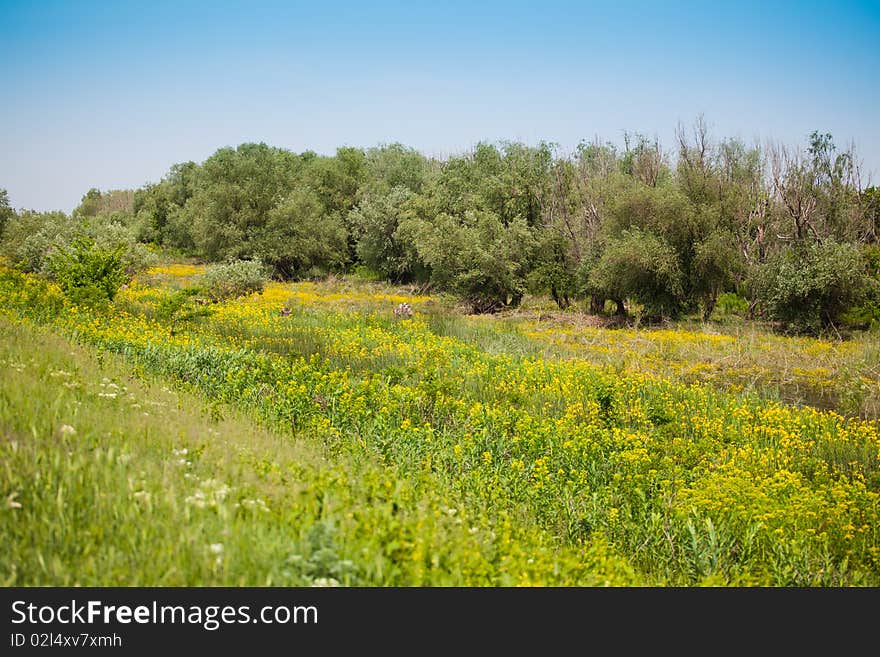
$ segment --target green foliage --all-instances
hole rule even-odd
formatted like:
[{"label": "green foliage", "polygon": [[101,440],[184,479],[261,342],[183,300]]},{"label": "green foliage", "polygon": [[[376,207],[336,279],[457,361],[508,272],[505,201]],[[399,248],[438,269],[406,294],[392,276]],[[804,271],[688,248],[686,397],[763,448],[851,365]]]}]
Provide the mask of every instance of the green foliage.
[{"label": "green foliage", "polygon": [[424,269],[414,243],[405,226],[400,229],[411,212],[409,202],[414,194],[405,187],[399,186],[392,189],[385,195],[369,194],[362,199],[349,215],[349,222],[356,237],[356,254],[360,262],[369,268],[381,274],[386,279],[398,282],[407,282],[424,275]]},{"label": "green foliage", "polygon": [[578,293],[578,283],[576,263],[564,234],[558,231],[549,229],[540,231],[536,251],[535,265],[528,276],[528,286],[531,293],[544,294],[549,293],[553,300],[561,310],[567,309]]},{"label": "green foliage", "polygon": [[230,259],[262,258],[268,255],[260,252],[270,213],[291,191],[296,176],[303,166],[301,159],[288,151],[261,144],[247,143],[235,149],[227,148],[220,149],[207,159],[197,172],[193,194],[177,217],[179,221],[189,223],[196,252],[210,261],[222,261]]},{"label": "green foliage", "polygon": [[870,290],[871,280],[867,273],[865,261],[857,248],[850,244],[830,242],[799,244],[790,249],[780,252],[765,265],[758,274],[757,286],[759,298],[763,303],[769,318],[779,322],[785,330],[797,333],[819,333],[825,329],[834,328],[842,323],[842,314],[853,306],[864,302]]},{"label": "green foliage", "polygon": [[14,267],[24,272],[40,272],[44,270],[46,257],[53,245],[68,243],[76,229],[76,223],[72,221],[62,212],[51,212],[41,213],[25,211],[11,216],[4,232],[0,246],[0,254]]},{"label": "green foliage", "polygon": [[135,218],[129,213],[116,211],[111,213],[71,218],[60,212],[39,213],[29,212],[13,215],[0,246],[0,252],[14,266],[22,271],[49,273],[47,257],[56,246],[69,246],[76,235],[83,235],[93,240],[96,247],[110,251],[121,249],[121,260],[128,279],[156,263],[158,258],[142,244],[137,242],[135,235]]},{"label": "green foliage", "polygon": [[861,254],[864,261],[868,280],[867,290],[863,301],[855,303],[841,315],[842,322],[847,326],[853,328],[868,329],[880,326],[880,248],[875,243],[862,247]]},{"label": "green foliage", "polygon": [[345,216],[356,203],[357,195],[364,175],[365,157],[363,150],[349,147],[342,147],[337,149],[335,157],[314,157],[303,167],[301,175],[295,184],[310,189],[317,197],[327,215]]},{"label": "green foliage", "polygon": [[358,192],[360,200],[369,195],[384,196],[396,188],[402,188],[417,194],[422,192],[430,177],[430,162],[426,157],[414,149],[405,147],[399,142],[368,149],[366,153],[364,179]]},{"label": "green foliage", "polygon": [[459,296],[477,313],[493,312],[505,307],[519,305],[526,290],[526,279],[529,263],[534,246],[534,235],[523,219],[518,219],[505,226],[497,216],[490,212],[468,211],[461,222],[446,214],[439,215],[433,223],[423,222],[413,230],[419,255],[431,269],[431,280],[441,288],[448,289]]},{"label": "green foliage", "polygon": [[54,279],[70,301],[77,305],[100,305],[113,300],[121,285],[128,279],[122,257],[124,252],[124,247],[120,246],[110,249],[97,246],[94,240],[84,235],[78,235],[67,245],[56,245],[47,258],[47,272]]},{"label": "green foliage", "polygon": [[167,175],[157,184],[149,184],[134,192],[132,211],[138,217],[138,229],[137,240],[144,242],[151,242],[179,249],[191,250],[195,248],[189,222],[187,218],[181,216],[184,206],[195,190],[196,177],[199,166],[193,161],[173,165]]},{"label": "green foliage", "polygon": [[207,294],[215,301],[221,301],[255,293],[261,293],[265,284],[268,279],[264,264],[258,260],[248,261],[239,260],[227,263],[210,265],[200,281]]},{"label": "green foliage", "polygon": [[162,298],[156,307],[156,318],[169,326],[170,334],[175,335],[182,326],[196,319],[213,315],[213,309],[205,305],[199,296],[203,291],[197,287],[188,287],[174,292]]},{"label": "green foliage", "polygon": [[318,277],[342,267],[348,258],[346,229],[338,214],[325,214],[318,195],[309,188],[296,188],[282,201],[268,213],[264,225],[251,228],[250,250],[279,276],[286,278]]},{"label": "green foliage", "polygon": [[711,315],[721,290],[732,285],[736,276],[741,270],[740,256],[736,248],[735,239],[729,232],[717,228],[705,238],[694,245],[689,284],[691,299],[696,299],[701,306],[703,319],[707,320]]},{"label": "green foliage", "polygon": [[96,246],[107,249],[122,248],[122,262],[128,278],[158,263],[158,257],[142,243],[138,242],[136,237],[137,229],[135,217],[131,213],[114,212],[82,220],[78,226],[78,231],[90,237],[95,240]]},{"label": "green foliage", "polygon": [[746,299],[733,292],[724,292],[719,295],[717,301],[715,308],[716,311],[723,315],[731,315],[744,316],[748,313],[749,305]]},{"label": "green foliage", "polygon": [[15,214],[15,213],[10,204],[7,190],[3,189],[0,189],[0,238],[2,238],[7,224]]},{"label": "green foliage", "polygon": [[[860,189],[858,166],[851,150],[839,150],[828,133],[812,132],[802,150],[750,147],[735,139],[713,142],[701,117],[690,134],[680,130],[676,161],[671,161],[658,142],[638,133],[625,133],[625,149],[597,141],[581,143],[574,154],[560,156],[550,143],[480,142],[470,151],[439,160],[397,143],[370,148],[341,147],[328,156],[249,143],[218,150],[203,163],[176,164],[161,181],[133,192],[89,190],[74,215],[94,220],[115,217],[137,241],[153,242],[211,262],[260,259],[281,279],[303,279],[365,267],[392,282],[428,281],[438,289],[455,293],[475,308],[492,310],[516,303],[526,289],[551,296],[562,309],[588,296],[592,313],[613,301],[621,312],[627,296],[653,316],[670,316],[700,310],[704,319],[711,315],[721,291],[753,287],[766,260],[808,238],[858,244],[878,240],[878,196],[875,188]],[[632,234],[650,235],[664,245],[660,251],[639,256],[639,270],[623,281],[613,281],[607,271],[593,273],[600,263],[608,270],[624,266],[623,247],[633,247]],[[52,240],[31,230],[27,253],[19,242],[15,262],[39,271],[39,254]],[[129,272],[138,269],[138,252],[128,245]],[[509,244],[521,235],[526,239],[518,248]],[[605,248],[613,250],[602,262]]]},{"label": "green foliage", "polygon": [[596,266],[590,274],[589,283],[592,289],[600,290],[607,298],[618,299],[631,298],[643,306],[648,316],[673,317],[680,313],[683,303],[683,277],[675,249],[656,235],[634,228],[609,241]]}]

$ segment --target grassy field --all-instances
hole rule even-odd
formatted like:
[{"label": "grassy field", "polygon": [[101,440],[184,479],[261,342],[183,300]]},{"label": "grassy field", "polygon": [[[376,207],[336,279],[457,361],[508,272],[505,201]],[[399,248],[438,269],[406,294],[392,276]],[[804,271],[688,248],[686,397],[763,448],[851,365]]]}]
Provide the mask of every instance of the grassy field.
[{"label": "grassy field", "polygon": [[[745,324],[712,323],[655,330],[609,329],[587,324],[582,316],[529,308],[491,318],[457,315],[447,301],[363,281],[336,279],[321,283],[269,284],[262,294],[210,306],[211,316],[185,320],[161,313],[163,301],[195,280],[199,267],[176,265],[153,269],[121,293],[105,312],[70,307],[50,285],[6,271],[0,278],[0,356],[6,374],[0,381],[2,555],[0,577],[7,584],[174,585],[650,585],[880,586],[880,442],[877,338],[829,341],[777,337]],[[412,319],[396,320],[390,311],[403,300],[417,311]]]}]

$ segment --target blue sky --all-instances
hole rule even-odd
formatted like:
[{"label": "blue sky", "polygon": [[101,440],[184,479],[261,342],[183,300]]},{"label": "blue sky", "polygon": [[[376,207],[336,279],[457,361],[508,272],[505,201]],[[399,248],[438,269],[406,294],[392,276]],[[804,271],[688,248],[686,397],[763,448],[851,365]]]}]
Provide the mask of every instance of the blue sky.
[{"label": "blue sky", "polygon": [[671,151],[678,122],[689,124],[702,112],[715,138],[738,137],[748,142],[772,140],[800,146],[813,129],[831,133],[839,145],[853,141],[867,173],[880,183],[880,136],[877,73],[880,68],[880,0],[865,2],[560,2],[457,2],[257,2],[0,0],[0,77],[4,102],[0,103],[0,187],[8,190],[14,208],[73,210],[87,189],[134,188],[160,179],[174,162],[202,161],[220,147],[258,140],[299,152],[308,149],[330,154],[340,145],[367,147],[396,141],[440,157],[466,150],[480,140],[552,141],[565,150],[594,137],[622,144],[624,130],[655,136]]}]

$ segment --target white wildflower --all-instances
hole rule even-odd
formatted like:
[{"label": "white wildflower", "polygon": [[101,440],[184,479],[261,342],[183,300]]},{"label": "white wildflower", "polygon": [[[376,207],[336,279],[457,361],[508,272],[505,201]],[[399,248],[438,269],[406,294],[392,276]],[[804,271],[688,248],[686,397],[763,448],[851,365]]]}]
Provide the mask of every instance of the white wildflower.
[{"label": "white wildflower", "polygon": [[322,578],[314,579],[311,585],[313,587],[336,587],[340,586],[340,582],[334,578]]}]

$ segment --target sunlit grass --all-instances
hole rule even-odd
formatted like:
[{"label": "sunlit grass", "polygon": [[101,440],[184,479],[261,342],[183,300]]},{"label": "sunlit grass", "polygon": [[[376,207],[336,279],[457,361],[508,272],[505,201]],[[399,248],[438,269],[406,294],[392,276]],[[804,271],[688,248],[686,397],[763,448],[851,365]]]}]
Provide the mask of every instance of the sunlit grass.
[{"label": "sunlit grass", "polygon": [[[760,333],[720,334],[709,327],[652,331],[605,329],[526,317],[469,318],[453,313],[441,302],[378,284],[335,280],[328,283],[270,284],[263,293],[213,306],[213,315],[196,319],[174,333],[150,311],[174,283],[135,284],[121,294],[113,313],[67,308],[50,320],[52,328],[102,353],[118,353],[126,367],[159,375],[185,388],[222,416],[237,407],[276,436],[289,436],[332,473],[333,496],[320,495],[320,514],[297,521],[308,527],[332,509],[339,557],[352,564],[346,583],[651,584],[878,585],[880,575],[880,426],[836,411],[790,405],[764,381],[748,386],[697,374],[735,372],[752,366],[772,377],[779,358],[794,376],[832,378],[848,365],[867,378],[875,349],[872,344],[793,340]],[[276,510],[284,492],[317,486],[306,469],[274,481],[272,490],[254,495]],[[38,291],[25,298],[0,285],[11,316],[29,315]],[[401,297],[415,306],[415,317],[399,321],[391,312]],[[211,478],[234,489],[242,474]],[[203,501],[218,492],[202,488]]]}]

